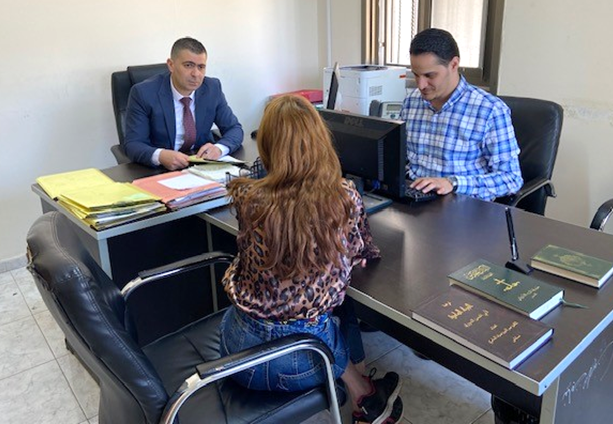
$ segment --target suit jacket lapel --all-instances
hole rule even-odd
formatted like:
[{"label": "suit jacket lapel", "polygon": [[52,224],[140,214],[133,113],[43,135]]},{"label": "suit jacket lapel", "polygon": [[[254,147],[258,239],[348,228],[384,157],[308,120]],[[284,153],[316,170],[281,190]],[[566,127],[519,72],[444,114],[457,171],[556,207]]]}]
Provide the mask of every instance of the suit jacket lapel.
[{"label": "suit jacket lapel", "polygon": [[162,81],[158,95],[160,105],[164,115],[165,123],[168,135],[168,143],[167,148],[173,150],[174,150],[174,144],[176,136],[176,122],[174,106],[174,102],[170,85],[170,73]]},{"label": "suit jacket lapel", "polygon": [[207,113],[205,112],[208,106],[207,102],[209,89],[205,76],[205,79],[201,87],[197,89],[195,95],[196,119],[197,139],[200,140],[208,138],[208,133],[210,129],[205,127],[205,124]]}]

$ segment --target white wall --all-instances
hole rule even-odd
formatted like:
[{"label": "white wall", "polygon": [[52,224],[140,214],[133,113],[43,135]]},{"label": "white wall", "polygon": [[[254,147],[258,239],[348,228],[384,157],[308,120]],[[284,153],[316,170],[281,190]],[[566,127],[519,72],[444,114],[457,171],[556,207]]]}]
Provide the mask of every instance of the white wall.
[{"label": "white wall", "polygon": [[499,88],[499,93],[548,99],[563,105],[565,113],[562,136],[553,178],[558,198],[549,200],[546,215],[555,219],[583,226],[588,226],[598,206],[605,200],[613,197],[613,57],[610,53],[613,36],[611,21],[613,14],[613,3],[599,0],[586,0],[579,2],[572,0],[506,0],[505,9]]},{"label": "white wall", "polygon": [[247,132],[257,127],[267,97],[272,94],[304,88],[320,88],[326,39],[322,40],[321,15],[325,1],[283,0],[102,0],[78,1],[8,0],[0,3],[0,51],[4,57],[0,69],[0,143],[1,147],[0,186],[0,261],[24,255],[26,233],[34,219],[41,214],[39,201],[29,188],[37,176],[87,167],[103,168],[116,165],[109,147],[117,142],[110,92],[110,73],[130,65],[165,62],[174,39],[189,35],[201,40],[209,52],[208,73],[221,79],[227,99]]},{"label": "white wall", "polygon": [[330,0],[331,24],[331,63],[325,66],[333,66],[334,62],[338,62],[340,66],[349,65],[361,64],[362,52],[362,1],[356,0]]}]

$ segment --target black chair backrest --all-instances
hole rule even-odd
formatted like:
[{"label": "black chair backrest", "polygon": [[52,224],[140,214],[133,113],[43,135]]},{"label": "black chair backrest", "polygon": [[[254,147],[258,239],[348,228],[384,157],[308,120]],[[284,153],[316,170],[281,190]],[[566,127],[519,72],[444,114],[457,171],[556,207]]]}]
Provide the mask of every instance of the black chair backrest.
[{"label": "black chair backrest", "polygon": [[129,66],[126,71],[120,71],[112,73],[111,78],[112,101],[116,122],[119,143],[122,147],[124,143],[125,127],[125,118],[127,105],[130,91],[133,85],[143,81],[155,75],[168,72],[168,68],[166,63],[137,66]]},{"label": "black chair backrest", "polygon": [[[556,159],[563,121],[563,108],[558,104],[551,101],[538,99],[504,96],[499,97],[510,107],[512,121],[519,146],[521,150],[519,158],[524,183],[540,178],[551,179]],[[547,198],[546,190],[543,188],[519,202],[518,207],[522,209],[543,215]]]},{"label": "black chair backrest", "polygon": [[604,231],[604,229],[610,217],[613,213],[613,199],[609,199],[599,206],[594,216],[590,225],[590,228],[600,231]]},{"label": "black chair backrest", "polygon": [[[65,334],[67,341],[76,354],[99,379],[100,386],[111,385],[115,390],[101,390],[100,408],[105,410],[112,422],[158,422],[168,397],[160,378],[150,362],[124,325],[125,304],[119,290],[92,258],[72,228],[73,226],[67,218],[58,212],[49,212],[36,220],[27,236],[28,250],[31,258],[29,267],[45,303]],[[113,409],[122,412],[122,416],[113,416]],[[126,417],[124,411],[132,411],[134,416]],[[126,406],[117,409],[118,404]],[[104,397],[113,396],[112,400]]]}]

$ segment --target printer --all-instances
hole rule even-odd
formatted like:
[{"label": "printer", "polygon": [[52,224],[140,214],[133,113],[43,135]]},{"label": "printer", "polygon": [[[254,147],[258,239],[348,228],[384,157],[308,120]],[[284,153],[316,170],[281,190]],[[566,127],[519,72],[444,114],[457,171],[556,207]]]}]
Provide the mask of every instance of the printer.
[{"label": "printer", "polygon": [[[336,101],[336,109],[357,114],[369,115],[369,108],[372,101],[376,100],[380,102],[401,102],[405,99],[407,91],[406,86],[406,77],[407,71],[406,67],[369,65],[352,65],[339,67],[338,84],[338,89]],[[324,95],[323,104],[327,104],[330,91],[332,76],[334,67],[325,67],[323,79]]]}]

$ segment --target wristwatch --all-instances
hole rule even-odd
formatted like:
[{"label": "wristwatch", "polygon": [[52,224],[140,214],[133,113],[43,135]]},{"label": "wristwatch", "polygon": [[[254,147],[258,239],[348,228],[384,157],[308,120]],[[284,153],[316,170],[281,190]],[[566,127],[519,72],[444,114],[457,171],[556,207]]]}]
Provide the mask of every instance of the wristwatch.
[{"label": "wristwatch", "polygon": [[447,179],[450,183],[452,186],[452,190],[451,192],[455,193],[457,190],[458,186],[458,182],[456,177],[454,176],[450,176],[452,177],[447,177]]}]

